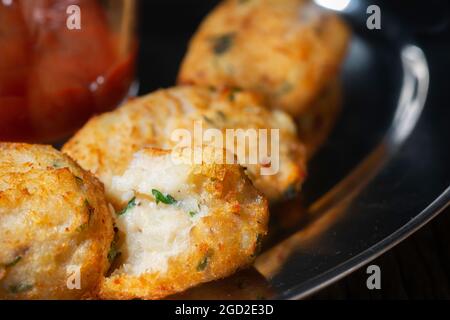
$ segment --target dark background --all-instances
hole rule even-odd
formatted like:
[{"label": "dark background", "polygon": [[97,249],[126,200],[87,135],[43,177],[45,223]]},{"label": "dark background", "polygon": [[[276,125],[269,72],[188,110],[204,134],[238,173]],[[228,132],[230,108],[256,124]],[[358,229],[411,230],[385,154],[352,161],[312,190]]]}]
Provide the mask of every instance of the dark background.
[{"label": "dark background", "polygon": [[[450,299],[450,293],[450,223],[449,210],[447,210],[417,233],[372,263],[380,266],[382,273],[382,289],[378,291],[367,291],[365,267],[346,278],[316,294],[313,299],[331,298],[335,299],[346,298],[376,298],[433,298]],[[188,41],[202,19],[215,5],[218,1],[206,0],[154,0],[141,2],[139,31],[141,39],[138,73],[141,93],[146,93],[162,87],[167,87],[174,84],[180,61],[186,51]],[[450,12],[450,2],[445,0],[411,1],[392,1],[371,1],[381,7],[383,27],[383,12],[388,12],[400,20],[401,24],[410,32],[426,54],[430,69],[431,78],[430,91],[427,106],[445,110],[443,120],[450,126],[450,83],[448,76],[450,69]],[[448,143],[450,135],[443,138]]]},{"label": "dark background", "polygon": [[153,0],[151,1],[140,1],[140,27],[141,47],[139,59],[138,75],[140,82],[140,89],[141,93],[147,93],[156,89],[173,85],[177,75],[180,63],[187,49],[188,42],[202,20],[207,13],[213,9],[218,2],[214,0]]},{"label": "dark background", "polygon": [[[380,266],[382,277],[382,289],[370,291],[366,289],[366,266],[346,278],[316,294],[312,299],[450,299],[450,210],[447,209],[421,230],[393,249],[371,263]],[[449,79],[450,63],[450,22],[449,1],[397,1],[377,1],[381,7],[382,13],[385,8],[392,12],[407,25],[426,54],[430,69],[430,89],[427,106],[446,110],[444,120],[450,127],[450,83]],[[450,136],[446,136],[447,145],[450,150]]]},{"label": "dark background", "polygon": [[[316,294],[313,299],[445,299],[450,299],[450,210],[447,209],[421,230],[393,249],[371,263],[380,266],[382,275],[382,289],[370,291],[366,289],[366,266],[346,278]],[[407,25],[426,54],[430,69],[430,89],[427,106],[446,110],[444,120],[450,127],[450,83],[449,79],[450,63],[450,1],[393,1],[378,1],[382,11],[386,8],[393,13]],[[442,137],[446,142],[450,150],[450,136]]]}]

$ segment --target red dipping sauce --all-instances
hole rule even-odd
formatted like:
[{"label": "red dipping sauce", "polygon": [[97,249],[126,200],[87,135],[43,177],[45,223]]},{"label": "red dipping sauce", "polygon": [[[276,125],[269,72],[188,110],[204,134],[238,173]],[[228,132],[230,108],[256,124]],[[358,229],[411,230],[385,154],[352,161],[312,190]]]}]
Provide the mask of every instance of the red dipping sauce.
[{"label": "red dipping sauce", "polygon": [[[95,0],[0,0],[0,141],[54,142],[67,137],[86,122],[92,115],[109,110],[117,106],[125,97],[133,80],[137,44],[135,39],[128,39],[128,45],[124,51],[122,35],[111,29],[105,9]],[[78,5],[81,10],[81,29],[70,30],[67,26],[68,13],[67,8],[71,5]]]}]

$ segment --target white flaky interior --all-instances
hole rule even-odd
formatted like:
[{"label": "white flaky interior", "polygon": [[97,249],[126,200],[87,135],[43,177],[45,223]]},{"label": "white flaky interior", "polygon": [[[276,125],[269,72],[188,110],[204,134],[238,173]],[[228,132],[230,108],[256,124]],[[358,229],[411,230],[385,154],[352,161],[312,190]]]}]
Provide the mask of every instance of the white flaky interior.
[{"label": "white flaky interior", "polygon": [[159,156],[149,155],[148,151],[144,150],[136,153],[129,167],[122,176],[117,176],[112,178],[112,183],[111,190],[112,194],[122,201],[126,201],[132,198],[133,193],[147,194],[151,195],[151,190],[156,189],[162,192],[170,194],[175,197],[175,194],[182,196],[188,191],[189,187],[187,181],[191,168],[188,164],[183,164],[175,165],[171,159],[170,155],[165,155]]},{"label": "white flaky interior", "polygon": [[[192,167],[186,164],[173,164],[170,155],[153,155],[144,150],[137,153],[126,172],[121,176],[112,177],[112,193],[125,204],[134,197],[136,205],[128,210],[125,214],[118,216],[116,220],[117,226],[125,238],[120,250],[123,255],[122,266],[114,272],[135,275],[139,275],[146,272],[166,272],[169,259],[187,251],[190,245],[190,232],[193,227],[200,219],[208,214],[209,208],[201,202],[200,196],[189,192],[191,187],[188,180]],[[156,203],[152,193],[153,188],[166,195],[170,195],[178,201],[173,204]]]}]

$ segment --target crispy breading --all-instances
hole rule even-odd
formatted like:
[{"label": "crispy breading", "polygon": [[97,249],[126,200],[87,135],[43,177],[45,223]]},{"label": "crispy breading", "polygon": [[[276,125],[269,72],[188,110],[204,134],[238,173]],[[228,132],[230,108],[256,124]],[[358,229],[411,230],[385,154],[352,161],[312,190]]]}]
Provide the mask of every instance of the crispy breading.
[{"label": "crispy breading", "polygon": [[[255,94],[233,90],[214,90],[189,86],[161,90],[143,97],[133,100],[116,110],[93,118],[63,147],[63,151],[70,155],[84,168],[96,174],[105,185],[108,194],[111,177],[122,173],[135,152],[146,145],[166,149],[172,148],[180,142],[170,139],[177,129],[185,129],[195,136],[195,125],[200,120],[203,130],[214,128],[221,130],[222,136],[226,136],[226,129],[267,129],[268,137],[272,129],[279,130],[279,170],[273,175],[260,174],[269,164],[260,156],[257,164],[239,162],[247,168],[246,172],[258,190],[272,201],[280,200],[285,196],[290,196],[299,190],[306,176],[306,157],[304,147],[298,139],[294,121],[282,111],[271,111],[265,108]],[[264,142],[251,149],[247,143],[247,156]]]},{"label": "crispy breading", "polygon": [[341,19],[336,15],[319,8],[310,1],[304,0],[225,0],[208,15],[191,41],[179,74],[178,83],[220,87],[237,87],[262,93],[267,100],[270,107],[284,110],[295,117],[309,107],[329,81],[337,76],[349,42],[349,30]]},{"label": "crispy breading", "polygon": [[118,231],[117,247],[121,254],[115,263],[111,275],[104,280],[99,297],[106,299],[158,299],[184,290],[198,284],[225,277],[250,264],[255,257],[263,236],[267,233],[268,215],[268,204],[266,199],[254,188],[240,165],[221,164],[225,152],[217,155],[201,150],[203,157],[201,164],[192,163],[192,159],[179,149],[178,154],[189,161],[176,162],[172,152],[149,148],[145,148],[135,154],[122,175],[112,177],[112,200],[115,204],[118,213],[116,220]]},{"label": "crispy breading", "polygon": [[[89,298],[97,294],[99,283],[109,266],[107,256],[113,236],[112,225],[112,216],[104,195],[103,186],[94,176],[80,168],[73,160],[49,146],[0,143],[0,299],[68,299]],[[81,288],[69,290],[67,282],[77,286],[76,277],[77,268],[80,272]]]}]

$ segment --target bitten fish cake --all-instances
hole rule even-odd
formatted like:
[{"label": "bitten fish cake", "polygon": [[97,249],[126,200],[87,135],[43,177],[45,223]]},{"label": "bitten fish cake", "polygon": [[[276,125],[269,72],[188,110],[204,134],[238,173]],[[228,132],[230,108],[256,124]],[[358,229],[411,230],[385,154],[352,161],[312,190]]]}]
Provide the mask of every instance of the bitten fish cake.
[{"label": "bitten fish cake", "polygon": [[[272,111],[265,108],[258,97],[254,94],[237,90],[217,90],[187,86],[162,90],[131,101],[114,111],[92,118],[62,149],[78,162],[81,166],[97,175],[104,184],[108,194],[112,176],[122,174],[134,153],[143,147],[148,146],[166,149],[177,147],[182,139],[176,139],[180,133],[189,134],[194,141],[199,137],[202,142],[212,144],[218,148],[226,148],[239,155],[239,144],[242,148],[244,155],[237,159],[242,166],[246,167],[246,172],[256,188],[273,202],[294,195],[300,188],[306,176],[306,161],[305,148],[298,138],[295,125],[290,116],[279,110]],[[209,129],[218,129],[220,137],[215,139],[208,138]],[[234,152],[227,145],[235,146]],[[233,134],[227,137],[227,131]],[[239,136],[244,139],[239,143]],[[252,161],[252,154],[257,156]]]},{"label": "bitten fish cake", "polygon": [[73,160],[49,146],[0,143],[0,299],[68,299],[91,298],[97,295],[100,283],[109,266],[108,255],[113,238],[112,216],[104,195],[103,186],[94,176],[80,168]]},{"label": "bitten fish cake", "polygon": [[158,299],[184,290],[201,283],[225,277],[250,264],[253,260],[263,237],[267,233],[268,213],[268,202],[253,186],[239,165],[223,164],[223,153],[207,148],[198,151],[202,156],[201,163],[195,164],[192,159],[193,149],[174,151],[164,151],[159,149],[145,148],[135,153],[123,173],[112,177],[110,189],[112,193],[110,197],[117,211],[116,218],[117,235],[115,240],[116,258],[109,276],[105,278],[101,288],[100,297],[106,299]]},{"label": "bitten fish cake", "polygon": [[310,106],[330,79],[334,79],[338,73],[349,42],[349,30],[339,17],[316,6],[312,1],[302,0],[226,0],[221,3],[203,22],[191,41],[179,73],[178,84],[190,84],[219,87],[237,87],[262,93],[267,100],[270,107],[281,109],[296,117]]}]

